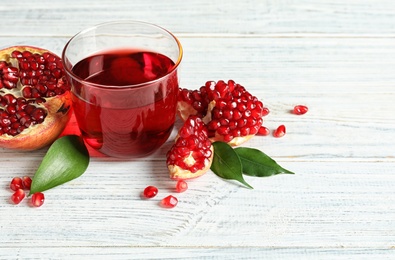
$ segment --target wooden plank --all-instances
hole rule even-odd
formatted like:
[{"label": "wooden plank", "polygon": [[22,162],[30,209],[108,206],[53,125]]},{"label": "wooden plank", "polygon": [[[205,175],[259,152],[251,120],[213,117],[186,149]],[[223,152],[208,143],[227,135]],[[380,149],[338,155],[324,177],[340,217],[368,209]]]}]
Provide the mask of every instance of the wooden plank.
[{"label": "wooden plank", "polygon": [[[395,82],[395,51],[393,39],[344,39],[336,38],[332,39],[320,38],[251,38],[227,37],[222,38],[208,37],[186,37],[181,35],[180,39],[184,47],[184,56],[180,70],[181,78],[181,86],[187,88],[197,88],[204,84],[206,80],[232,79],[244,85],[250,90],[259,90],[265,93],[292,93],[289,98],[295,94],[302,95],[306,93],[320,93],[320,95],[331,93],[336,93],[343,99],[349,97],[349,101],[354,100],[352,96],[359,93],[393,93]],[[0,38],[0,46],[19,45],[34,45],[46,48],[60,55],[68,37],[59,38],[43,37],[36,38],[22,37],[13,37],[11,41],[7,38]],[[356,102],[363,102],[359,98]]]},{"label": "wooden plank", "polygon": [[[39,209],[29,208],[25,202],[17,206],[1,203],[2,217],[0,239],[4,248],[48,247],[120,246],[124,247],[149,246],[214,247],[236,247],[333,248],[366,248],[379,249],[392,247],[395,237],[395,196],[393,172],[394,163],[333,162],[309,163],[279,161],[283,166],[296,172],[296,175],[284,175],[261,179],[245,178],[255,189],[242,188],[234,182],[226,182],[210,173],[189,183],[190,188],[186,194],[175,194],[181,201],[176,208],[169,210],[158,207],[159,199],[169,194],[174,194],[174,182],[168,179],[162,162],[109,162],[95,160],[82,177],[68,184],[46,192],[46,206]],[[140,194],[146,185],[157,185],[160,191],[157,198],[148,201],[140,199]],[[7,183],[16,173],[5,171],[0,177],[0,183]],[[4,202],[10,196],[10,192],[2,188],[0,194]],[[29,166],[19,168],[19,175],[29,174]],[[13,169],[11,162],[1,162],[5,169]]]},{"label": "wooden plank", "polygon": [[2,255],[4,259],[25,258],[30,258],[35,256],[42,259],[91,259],[94,257],[96,259],[160,259],[219,259],[263,259],[314,259],[331,260],[335,259],[339,260],[344,259],[372,259],[376,258],[381,259],[392,259],[394,254],[394,249],[348,248],[330,248],[326,249],[306,248],[281,248],[271,247],[267,248],[245,247],[203,248],[179,247],[88,247],[82,248],[78,247],[74,248],[60,247],[52,247],[48,248],[21,248],[17,250],[9,249]]},{"label": "wooden plank", "polygon": [[0,7],[0,12],[2,19],[2,28],[13,28],[9,30],[1,30],[1,36],[70,36],[86,27],[107,21],[129,19],[147,21],[159,24],[177,33],[230,33],[274,35],[313,35],[382,36],[386,37],[395,35],[394,20],[395,10],[393,1],[389,0],[362,0],[343,1],[339,0],[311,1],[306,0],[298,1],[272,1],[268,0],[252,1],[201,1],[197,0],[187,1],[177,0],[158,3],[152,0],[134,1],[115,0],[111,1],[93,1],[82,0],[74,3],[46,0],[39,3],[26,0],[13,1],[9,0],[3,0]]}]

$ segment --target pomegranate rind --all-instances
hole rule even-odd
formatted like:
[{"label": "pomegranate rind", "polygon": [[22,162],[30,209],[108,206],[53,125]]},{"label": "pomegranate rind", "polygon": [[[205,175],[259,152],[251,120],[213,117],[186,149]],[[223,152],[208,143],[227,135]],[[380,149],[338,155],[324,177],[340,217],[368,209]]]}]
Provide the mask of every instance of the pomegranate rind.
[{"label": "pomegranate rind", "polygon": [[[47,115],[42,123],[30,126],[17,135],[14,136],[7,134],[0,135],[0,147],[4,148],[27,151],[40,149],[52,143],[62,133],[70,119],[72,114],[71,103],[71,97],[69,90],[64,93],[55,97],[45,98],[45,102],[40,104],[36,104],[37,107],[42,107],[47,111]],[[12,61],[11,53],[14,51],[21,51],[19,52],[27,51],[40,54],[47,52],[59,58],[57,55],[45,49],[31,46],[13,46],[0,50],[0,60],[8,62]]]},{"label": "pomegranate rind", "polygon": [[[256,135],[248,135],[246,136],[234,137],[231,141],[227,142],[229,145],[234,147],[237,146],[238,146],[246,142],[250,139]],[[226,142],[224,139],[224,136],[220,135],[216,133],[217,134],[213,137],[208,139],[212,142],[219,141]]]},{"label": "pomegranate rind", "polygon": [[192,115],[196,115],[198,111],[191,106],[191,105],[184,101],[178,101],[177,104],[177,113],[180,118],[184,121],[186,121],[189,116]]},{"label": "pomegranate rind", "polygon": [[[210,168],[213,160],[214,152],[214,148],[211,144],[210,148],[211,152],[212,152],[210,157],[206,159],[206,162],[205,167],[195,172],[192,172],[188,170],[186,170],[177,165],[168,165],[169,174],[171,179],[178,180],[183,180],[196,178],[201,176],[205,174]],[[183,160],[190,160],[190,158],[186,158]]]}]

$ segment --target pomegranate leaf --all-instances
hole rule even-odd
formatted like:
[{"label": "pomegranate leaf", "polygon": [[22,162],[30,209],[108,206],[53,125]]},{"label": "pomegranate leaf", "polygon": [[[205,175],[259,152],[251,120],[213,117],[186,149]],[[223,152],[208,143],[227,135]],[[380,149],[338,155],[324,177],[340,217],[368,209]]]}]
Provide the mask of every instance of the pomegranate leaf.
[{"label": "pomegranate leaf", "polygon": [[244,179],[242,173],[243,168],[239,157],[231,146],[224,142],[217,141],[213,143],[214,149],[214,155],[212,164],[210,169],[218,176],[224,179],[233,180],[238,181],[243,184],[247,187],[253,189],[253,187],[248,184]]},{"label": "pomegranate leaf", "polygon": [[29,195],[47,190],[77,178],[83,174],[87,168],[90,160],[88,151],[81,137],[74,135],[67,135],[58,139],[51,145],[43,159],[32,180],[31,187]]},{"label": "pomegranate leaf", "polygon": [[234,149],[241,161],[243,168],[243,173],[246,175],[260,177],[265,177],[283,173],[290,174],[295,174],[288,170],[281,167],[277,162],[261,151],[257,149],[243,147],[239,147]]}]

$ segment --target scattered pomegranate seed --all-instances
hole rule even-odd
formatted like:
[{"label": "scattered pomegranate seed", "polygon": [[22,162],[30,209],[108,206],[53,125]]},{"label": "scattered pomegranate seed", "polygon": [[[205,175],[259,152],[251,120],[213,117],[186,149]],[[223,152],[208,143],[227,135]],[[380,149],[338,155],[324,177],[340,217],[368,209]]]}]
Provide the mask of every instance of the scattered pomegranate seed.
[{"label": "scattered pomegranate seed", "polygon": [[23,188],[23,182],[21,178],[19,177],[14,177],[11,182],[10,185],[10,189],[14,191],[18,191],[16,190],[21,189]]},{"label": "scattered pomegranate seed", "polygon": [[39,207],[43,205],[45,198],[43,193],[39,192],[32,194],[32,196],[31,201],[33,206],[35,207]]},{"label": "scattered pomegranate seed", "polygon": [[285,135],[286,131],[286,129],[284,125],[280,125],[273,133],[273,136],[277,138],[283,137]]},{"label": "scattered pomegranate seed", "polygon": [[23,186],[25,190],[30,190],[31,186],[32,180],[29,176],[25,176],[22,178],[23,184]]},{"label": "scattered pomegranate seed", "polygon": [[144,197],[148,198],[152,198],[156,196],[158,192],[158,189],[154,186],[147,186],[144,190],[143,194],[144,196]]},{"label": "scattered pomegranate seed", "polygon": [[172,208],[176,206],[178,202],[178,199],[175,197],[171,195],[170,195],[166,197],[161,200],[161,205],[166,208]]},{"label": "scattered pomegranate seed", "polygon": [[187,190],[188,188],[188,184],[183,180],[179,180],[176,185],[176,191],[179,193],[181,193]]},{"label": "scattered pomegranate seed", "polygon": [[18,204],[24,199],[25,195],[25,193],[23,189],[17,189],[13,195],[11,196],[11,200],[14,204]]},{"label": "scattered pomegranate seed", "polygon": [[270,131],[267,127],[261,126],[258,131],[258,135],[266,136],[270,134]]},{"label": "scattered pomegranate seed", "polygon": [[294,107],[293,112],[294,114],[298,115],[302,115],[306,113],[307,113],[308,109],[308,107],[303,105],[298,105]]}]

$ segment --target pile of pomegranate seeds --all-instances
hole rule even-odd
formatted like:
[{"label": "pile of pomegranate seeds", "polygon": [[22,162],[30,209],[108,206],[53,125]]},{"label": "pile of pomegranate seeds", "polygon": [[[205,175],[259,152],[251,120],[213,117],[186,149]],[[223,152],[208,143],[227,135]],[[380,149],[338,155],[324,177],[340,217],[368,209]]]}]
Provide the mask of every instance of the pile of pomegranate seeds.
[{"label": "pile of pomegranate seeds", "polygon": [[[173,208],[178,204],[178,200],[175,196],[171,195],[168,195],[168,196],[160,200],[160,205],[165,208]],[[150,199],[151,198],[155,197],[158,193],[158,188],[154,186],[150,185],[145,188],[142,194],[144,198]],[[175,187],[175,191],[179,193],[186,191],[188,188],[188,184],[183,180],[178,180]]]},{"label": "pile of pomegranate seeds", "polygon": [[[25,198],[26,194],[25,195],[25,190],[30,190],[32,180],[29,176],[25,176],[22,178],[18,177],[14,177],[10,183],[10,189],[14,191],[14,192],[11,197],[11,201],[15,204],[17,205],[18,204]],[[35,207],[39,207],[43,205],[45,198],[43,193],[39,192],[33,194],[31,200],[31,204]]]}]

